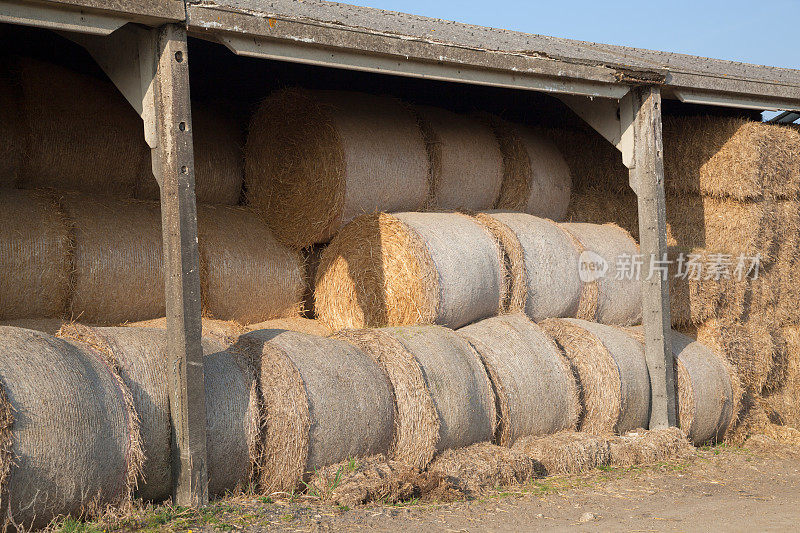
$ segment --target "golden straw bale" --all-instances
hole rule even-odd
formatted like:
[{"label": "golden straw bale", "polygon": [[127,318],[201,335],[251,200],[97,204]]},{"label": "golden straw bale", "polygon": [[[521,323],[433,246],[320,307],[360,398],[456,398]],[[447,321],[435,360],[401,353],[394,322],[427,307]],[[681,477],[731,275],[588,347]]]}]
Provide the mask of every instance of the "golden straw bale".
[{"label": "golden straw bale", "polygon": [[430,161],[429,177],[430,189],[426,209],[430,210],[443,209],[483,210],[492,208],[498,198],[503,177],[503,159],[498,143],[490,127],[476,118],[451,112],[444,109],[428,106],[413,106],[427,144]]},{"label": "golden straw bale", "polygon": [[232,320],[245,324],[258,322],[273,318],[299,315],[304,288],[302,258],[299,252],[278,243],[267,226],[250,210],[241,207],[200,205],[198,209],[198,239],[200,254],[200,272],[204,312],[207,316],[223,320]]},{"label": "golden straw bale", "polygon": [[469,216],[457,213],[400,213],[392,215],[380,213],[362,216],[347,225],[328,246],[322,256],[315,287],[315,309],[320,319],[334,330],[370,326],[425,324],[435,323],[455,328],[498,313],[505,302],[505,270],[499,244],[489,231]]},{"label": "golden straw bale", "polygon": [[571,474],[578,474],[602,466],[607,466],[611,460],[609,436],[566,430],[552,435],[524,437],[516,442],[512,449],[534,459],[541,465],[544,475]]},{"label": "golden straw bale", "polygon": [[582,130],[571,128],[552,128],[551,136],[565,158],[573,178],[573,196],[596,188],[606,194],[631,194],[632,190],[629,184],[629,170],[623,165],[621,154],[617,148],[595,131],[590,129]]},{"label": "golden straw bale", "polygon": [[394,99],[359,93],[286,89],[274,93],[267,98],[252,117],[246,147],[245,179],[248,203],[263,215],[280,241],[299,247],[328,241],[340,227],[359,215],[381,210],[390,211],[416,210],[423,207],[429,192],[428,176],[429,162],[422,135],[412,111]]},{"label": "golden straw bale", "polygon": [[781,345],[771,373],[767,382],[768,391],[763,398],[763,403],[768,410],[772,419],[778,423],[800,429],[800,327],[795,325],[782,328],[780,333]]},{"label": "golden straw bale", "polygon": [[299,332],[319,336],[326,336],[331,334],[331,330],[320,321],[301,317],[287,317],[283,318],[278,318],[244,326],[244,330],[253,331],[261,329],[278,329]]},{"label": "golden straw bale", "polygon": [[0,320],[35,317],[61,317],[67,308],[70,289],[71,256],[74,244],[70,226],[54,198],[48,194],[37,191],[3,190],[0,194],[0,292]]},{"label": "golden straw bale", "polygon": [[327,245],[323,244],[308,247],[302,250],[304,262],[304,271],[305,289],[303,297],[303,315],[308,319],[316,318],[316,314],[314,306],[314,292],[317,273],[322,255]]},{"label": "golden straw bale", "polygon": [[[211,339],[226,345],[232,344],[237,340],[239,336],[247,331],[244,326],[234,321],[226,321],[204,318],[201,321],[203,337]],[[160,329],[166,329],[166,316],[160,318],[120,324],[119,326]]]},{"label": "golden straw bale", "polygon": [[626,467],[649,464],[689,457],[695,450],[679,427],[669,427],[647,431],[640,429],[610,439],[610,464],[614,466]]}]

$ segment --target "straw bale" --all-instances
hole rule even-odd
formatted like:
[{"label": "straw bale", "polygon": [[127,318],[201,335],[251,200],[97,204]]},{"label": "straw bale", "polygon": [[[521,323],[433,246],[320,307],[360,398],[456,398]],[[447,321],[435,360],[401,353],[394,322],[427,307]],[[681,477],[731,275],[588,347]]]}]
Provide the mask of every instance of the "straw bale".
[{"label": "straw bale", "polygon": [[394,399],[394,428],[392,440],[388,453],[389,458],[417,468],[425,468],[431,460],[435,452],[440,430],[439,419],[434,402],[425,380],[425,376],[419,362],[399,341],[385,331],[377,329],[361,329],[336,332],[335,337],[351,343],[378,363],[390,382]]},{"label": "straw bale", "polygon": [[795,197],[800,184],[800,133],[789,127],[728,117],[693,116],[689,117],[666,117],[664,121],[664,166],[666,186],[679,191],[718,197],[729,197],[742,200],[766,197],[787,198]]},{"label": "straw bale", "polygon": [[324,337],[331,334],[331,330],[321,322],[316,320],[299,317],[288,317],[284,318],[273,319],[258,323],[244,326],[245,331],[252,331],[264,329],[278,329],[303,333]]},{"label": "straw bale", "polygon": [[504,176],[499,198],[495,205],[496,209],[518,211],[555,220],[563,220],[567,212],[572,186],[572,178],[569,167],[562,154],[550,138],[543,131],[516,124],[509,123],[496,118],[491,120],[503,154],[503,163]]},{"label": "straw bale", "polygon": [[258,322],[274,318],[295,316],[299,314],[304,288],[302,258],[299,252],[278,243],[267,226],[248,209],[238,207],[205,205],[198,207],[198,240],[200,255],[200,267],[204,315],[223,320],[233,320],[244,324]]},{"label": "straw bale", "polygon": [[423,207],[429,191],[428,175],[429,163],[424,141],[416,120],[410,109],[394,99],[359,93],[286,89],[274,93],[267,98],[252,117],[246,147],[245,177],[248,202],[264,216],[280,241],[299,247],[330,240],[339,228],[360,214],[384,210],[393,211],[415,210]]},{"label": "straw bale", "polygon": [[0,272],[0,320],[34,317],[60,317],[68,306],[72,243],[70,228],[54,199],[44,193],[35,191],[3,190],[0,194]]},{"label": "straw bale", "polygon": [[16,63],[17,74],[22,93],[22,108],[27,136],[20,175],[20,187],[25,188],[50,187],[87,192],[93,194],[110,194],[132,198],[139,177],[141,161],[150,151],[145,141],[140,117],[111,83],[75,72],[61,66],[32,59],[19,57]]},{"label": "straw bale", "polygon": [[[677,247],[668,247],[669,269],[669,285],[671,320],[673,326],[679,326],[689,324],[699,324],[711,318],[717,310],[723,293],[736,283],[736,280],[714,279],[707,279],[707,266],[713,262],[712,253],[706,249],[698,248],[687,250]],[[694,272],[695,264],[701,265],[703,270]]]},{"label": "straw bale", "polygon": [[62,196],[61,203],[74,231],[74,247],[71,303],[68,317],[95,324],[117,324],[127,321],[137,321],[165,316],[165,308],[161,216],[158,204],[143,201],[83,196],[69,194]]},{"label": "straw bale", "polygon": [[24,129],[25,125],[25,120],[22,108],[22,99],[21,88],[16,78],[12,73],[8,61],[0,58],[0,109],[4,110],[3,119],[0,123],[0,188],[13,188],[18,181],[22,156],[24,152],[27,135]]},{"label": "straw bale", "polygon": [[[240,335],[247,331],[245,327],[238,323],[233,321],[226,321],[204,318],[201,321],[203,337],[212,339],[227,345],[233,344]],[[149,328],[166,329],[167,325],[166,316],[161,318],[135,322],[131,322],[120,324],[120,326]]]},{"label": "straw bale", "polygon": [[253,359],[260,367],[259,384],[264,408],[263,447],[259,462],[261,487],[268,493],[294,490],[307,472],[354,457],[362,457],[387,452],[392,439],[393,413],[391,386],[377,364],[361,351],[344,341],[282,330],[259,330],[242,335],[233,349]]},{"label": "straw bale", "polygon": [[[237,205],[241,197],[244,177],[244,158],[243,153],[244,135],[237,121],[218,106],[211,105],[192,104],[191,129],[193,142],[195,191],[197,204],[212,204]],[[142,171],[137,185],[136,198],[148,200],[160,200],[160,188],[152,172],[151,156],[148,150],[142,163]]]},{"label": "straw bale", "polygon": [[780,336],[781,344],[777,359],[769,376],[765,388],[769,389],[764,398],[764,404],[770,414],[770,418],[781,424],[800,429],[800,326],[788,326],[781,329]]},{"label": "straw bale", "polygon": [[507,255],[514,261],[509,261],[512,281],[511,295],[517,294],[522,286],[523,296],[515,296],[515,301],[521,300],[524,304],[525,313],[535,321],[546,318],[575,316],[579,309],[583,288],[578,271],[579,255],[568,233],[549,220],[522,213],[494,212],[483,216],[479,220],[493,219],[500,224],[500,229],[495,231]]},{"label": "straw bale", "polygon": [[136,416],[125,399],[131,395],[111,366],[95,352],[78,348],[64,341],[42,333],[14,327],[0,327],[4,355],[0,360],[0,382],[2,386],[2,414],[0,466],[3,479],[1,509],[4,526],[17,524],[26,528],[42,528],[58,515],[80,516],[101,510],[108,504],[120,504],[128,498],[141,465],[141,455],[137,453],[139,438]]},{"label": "straw bale", "polygon": [[499,419],[494,441],[501,446],[510,446],[521,437],[554,433],[566,429],[574,429],[577,424],[580,407],[577,389],[569,364],[559,349],[543,330],[521,313],[486,319],[460,329],[456,332],[469,341],[480,356],[492,383],[496,399],[496,406]]},{"label": "straw bale", "polygon": [[28,329],[41,332],[50,335],[55,335],[58,330],[67,323],[63,320],[55,318],[27,318],[23,319],[8,320],[0,322],[0,326],[7,326]]},{"label": "straw bale", "polygon": [[527,455],[515,449],[484,442],[462,448],[448,450],[437,456],[428,468],[428,472],[438,476],[468,496],[479,496],[489,490],[507,486],[527,483],[532,479],[540,476],[543,469],[539,463]]},{"label": "straw bale", "polygon": [[622,270],[621,262],[639,254],[639,246],[627,231],[614,224],[594,224],[564,223],[559,226],[574,237],[582,249],[602,258],[608,267],[607,271],[596,279],[597,293],[596,307],[592,306],[594,313],[580,314],[580,318],[597,321],[605,324],[628,325],[640,323],[642,310],[641,280]]},{"label": "straw bale", "polygon": [[[590,129],[582,130],[570,128],[553,128],[550,133],[556,145],[563,155],[573,177],[573,202],[576,195],[595,188],[609,194],[630,194],[632,191],[629,184],[629,170],[623,165],[621,155],[617,148],[595,131]],[[588,222],[596,222],[589,220],[584,220]]]},{"label": "straw bale", "polygon": [[525,312],[528,291],[527,284],[525,258],[524,250],[517,235],[512,231],[510,227],[491,215],[484,213],[470,213],[474,218],[492,235],[499,245],[502,256],[505,273],[503,293],[505,297],[501,307],[501,313],[510,313]]},{"label": "straw bale", "polygon": [[435,323],[455,328],[498,313],[505,302],[505,270],[499,244],[489,231],[469,216],[457,213],[402,213],[391,215],[381,213],[362,216],[345,227],[323,253],[317,279],[315,294],[315,308],[320,319],[334,330],[370,326],[401,325]]},{"label": "straw bale", "polygon": [[302,253],[304,261],[304,270],[305,290],[303,296],[303,316],[310,319],[316,318],[316,314],[314,306],[314,291],[316,278],[322,255],[327,245],[316,245],[303,249]]},{"label": "straw bale", "polygon": [[694,449],[682,430],[676,427],[671,427],[651,430],[645,430],[639,429],[610,439],[610,465],[624,467],[650,464],[689,457],[693,454]]},{"label": "straw bale", "polygon": [[[166,350],[167,341],[164,329],[115,327],[90,328],[73,324],[61,330],[59,336],[79,345],[90,346],[105,353],[118,369],[125,384],[133,393],[133,402],[141,420],[142,435],[145,460],[135,496],[147,501],[163,501],[171,495],[171,438],[172,433],[169,402],[170,390],[170,364]],[[230,352],[223,351],[223,345],[213,339],[205,338],[202,343],[204,358],[204,374],[206,399],[208,488],[211,496],[219,496],[238,487],[244,487],[251,480],[255,452],[258,441],[259,415],[254,375],[247,362]]]},{"label": "straw bale", "polygon": [[579,430],[596,434],[611,433],[624,433],[632,429],[648,426],[649,420],[650,396],[650,380],[643,347],[629,332],[621,328],[599,324],[577,319],[548,319],[539,324],[552,337],[568,359],[577,382],[582,409],[578,426]]},{"label": "straw bale", "polygon": [[607,436],[567,430],[551,435],[525,437],[516,442],[512,449],[533,459],[541,465],[544,475],[571,474],[582,473],[600,466],[608,465],[611,457],[609,440]]},{"label": "straw bale", "polygon": [[[495,399],[491,383],[478,355],[468,342],[451,330],[437,326],[413,326],[411,327],[389,328],[382,330],[400,342],[403,346],[417,361],[436,411],[439,424],[439,433],[435,448],[437,452],[492,440],[496,426],[496,416]],[[420,428],[427,429],[432,426],[420,424]]]},{"label": "straw bale", "polygon": [[430,188],[426,209],[483,210],[492,208],[497,200],[503,178],[503,161],[500,148],[491,128],[484,122],[472,117],[429,106],[414,106],[413,109],[419,120],[430,158],[429,178]]}]

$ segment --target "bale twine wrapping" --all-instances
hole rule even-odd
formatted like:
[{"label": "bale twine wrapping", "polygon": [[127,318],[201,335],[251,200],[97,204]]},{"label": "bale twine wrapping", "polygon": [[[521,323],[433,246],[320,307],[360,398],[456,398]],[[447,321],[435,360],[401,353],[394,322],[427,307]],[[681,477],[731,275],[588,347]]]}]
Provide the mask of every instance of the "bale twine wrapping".
[{"label": "bale twine wrapping", "polygon": [[576,385],[568,362],[549,336],[522,313],[487,319],[460,329],[456,332],[470,342],[480,356],[493,385],[499,419],[494,441],[501,446],[510,446],[523,436],[551,434],[565,429],[574,429],[577,424],[580,407]]},{"label": "bale twine wrapping", "polygon": [[490,127],[478,119],[431,106],[414,106],[428,149],[430,160],[429,178],[430,188],[426,209],[483,210],[492,208],[498,198],[503,178],[503,159],[498,143]]},{"label": "bale twine wrapping", "polygon": [[548,135],[542,131],[533,129],[517,124],[512,124],[495,118],[491,121],[503,155],[503,166],[504,176],[499,198],[495,205],[496,209],[524,212],[530,214],[559,221],[564,219],[567,212],[572,186],[572,176],[564,157]]},{"label": "bale twine wrapping", "polygon": [[580,431],[599,434],[616,432],[621,433],[648,425],[650,406],[650,380],[642,345],[627,330],[577,319],[548,319],[539,324],[552,337],[568,359],[577,382],[582,409],[578,427]]},{"label": "bale twine wrapping", "polygon": [[397,339],[380,329],[361,329],[336,332],[335,337],[350,342],[375,361],[387,376],[391,385],[394,399],[394,429],[392,441],[388,453],[390,459],[421,469],[425,468],[431,461],[435,453],[440,430],[439,419],[434,402],[425,380],[425,376],[419,362]]},{"label": "bale twine wrapping", "polygon": [[[437,326],[418,326],[414,327],[388,328],[382,330],[395,339],[416,359],[435,407],[439,424],[436,452],[467,446],[474,443],[492,440],[496,426],[495,398],[489,378],[479,356],[467,341],[451,330]],[[428,425],[420,429],[434,429]]]},{"label": "bale twine wrapping", "polygon": [[[171,447],[172,433],[169,403],[170,387],[170,373],[166,350],[166,334],[164,330],[152,328],[92,328],[73,324],[61,330],[59,336],[81,345],[88,345],[105,354],[117,367],[124,383],[132,391],[134,405],[141,421],[141,432],[145,459],[135,496],[147,501],[163,501],[171,495]],[[258,439],[259,415],[254,375],[245,362],[232,353],[224,351],[221,344],[210,339],[203,339],[206,406],[208,489],[213,497],[247,484],[251,478]]]},{"label": "bale twine wrapping", "polygon": [[387,452],[392,438],[393,417],[392,396],[390,385],[378,366],[364,353],[345,341],[280,330],[259,330],[242,335],[233,349],[253,359],[260,368],[259,384],[264,407],[263,446],[259,460],[261,488],[268,493],[294,490],[305,474],[321,467],[351,458]]},{"label": "bale twine wrapping", "polygon": [[22,106],[27,135],[26,147],[20,172],[20,186],[25,189],[43,187],[83,191],[93,194],[110,194],[133,198],[140,171],[140,162],[150,151],[144,140],[141,119],[124,98],[110,82],[86,76],[57,65],[26,58],[19,58],[16,66],[18,78],[22,91]]},{"label": "bale twine wrapping", "polygon": [[3,356],[0,360],[0,381],[2,385],[0,412],[0,482],[2,486],[1,510],[5,526],[14,524],[33,529],[45,527],[56,515],[82,516],[102,511],[106,505],[120,504],[129,497],[141,466],[141,456],[137,415],[130,407],[130,392],[109,363],[93,351],[80,349],[64,341],[45,334],[20,328],[0,327]]},{"label": "bale twine wrapping", "polygon": [[245,175],[248,202],[265,217],[279,240],[299,248],[329,240],[340,227],[362,213],[413,210],[423,207],[429,190],[428,179],[429,162],[423,138],[413,113],[395,99],[358,93],[288,89],[275,92],[263,102],[251,120],[246,147]]},{"label": "bale twine wrapping", "polygon": [[[194,159],[195,193],[197,204],[214,204],[237,205],[241,197],[244,177],[244,159],[242,149],[244,143],[243,132],[234,118],[215,106],[193,104],[191,112],[191,124]],[[143,168],[137,188],[136,197],[148,200],[160,200],[160,188],[152,172],[151,157],[148,151],[142,164]]]},{"label": "bale twine wrapping", "polygon": [[70,259],[73,245],[70,228],[54,199],[45,193],[34,191],[4,190],[0,194],[0,272],[0,320],[35,317],[57,317],[63,314],[68,304],[71,263]]},{"label": "bale twine wrapping", "polygon": [[164,285],[161,216],[158,204],[143,201],[88,197],[68,194],[60,200],[74,231],[74,247],[71,302],[68,316],[83,322],[98,324],[112,324],[156,318],[165,315]]},{"label": "bale twine wrapping", "polygon": [[[508,257],[512,279],[510,292],[513,296],[519,292],[517,286],[522,288],[525,313],[535,321],[553,317],[574,317],[578,313],[582,298],[586,300],[585,289],[578,274],[579,255],[568,233],[549,220],[522,213],[494,212],[483,216],[499,222],[500,226],[495,231]],[[515,251],[517,243],[522,251]]]},{"label": "bale twine wrapping", "polygon": [[382,214],[363,215],[345,227],[324,251],[318,272],[315,293],[315,309],[320,319],[334,330],[352,328],[435,323],[455,328],[498,313],[505,300],[505,272],[499,244],[486,229],[469,216],[457,213],[401,213],[392,215]]},{"label": "bale twine wrapping", "polygon": [[244,324],[258,322],[273,318],[299,315],[304,288],[302,258],[299,252],[278,244],[267,226],[248,209],[236,207],[203,205],[198,207],[198,241],[200,252],[201,286],[204,315],[223,320],[233,320]]},{"label": "bale twine wrapping", "polygon": [[591,224],[565,223],[559,225],[574,237],[582,251],[591,252],[594,257],[600,256],[608,266],[607,272],[596,280],[596,306],[589,307],[595,312],[580,313],[580,317],[590,320],[595,320],[604,324],[631,325],[640,323],[642,314],[641,281],[634,276],[629,276],[621,269],[619,261],[636,256],[639,252],[639,246],[627,231],[614,224],[605,224],[601,225]]}]

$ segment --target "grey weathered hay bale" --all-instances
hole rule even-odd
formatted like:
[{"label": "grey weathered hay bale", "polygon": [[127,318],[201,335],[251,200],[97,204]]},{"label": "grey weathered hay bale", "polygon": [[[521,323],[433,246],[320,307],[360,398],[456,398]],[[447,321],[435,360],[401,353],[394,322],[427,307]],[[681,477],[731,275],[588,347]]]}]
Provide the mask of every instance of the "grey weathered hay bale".
[{"label": "grey weathered hay bale", "polygon": [[664,166],[666,186],[681,191],[718,197],[730,197],[738,199],[756,199],[764,197],[786,198],[796,196],[800,182],[800,132],[790,127],[727,117],[667,117],[664,121]]},{"label": "grey weathered hay bale", "polygon": [[[438,439],[436,443],[436,452],[462,447],[479,442],[490,441],[493,437],[496,426],[496,414],[495,399],[491,383],[478,355],[469,343],[451,330],[436,326],[418,326],[414,327],[388,328],[382,330],[397,340],[413,355],[420,368],[438,416]],[[429,424],[419,429],[434,429]]]},{"label": "grey weathered hay bale", "polygon": [[295,316],[299,313],[304,289],[302,259],[299,252],[279,244],[268,227],[249,210],[237,207],[204,205],[198,207],[198,238],[204,315],[223,320],[234,320],[245,324],[263,321],[271,318]]},{"label": "grey weathered hay bale", "polygon": [[263,102],[251,120],[246,148],[246,182],[248,202],[266,218],[279,240],[300,247],[329,240],[340,227],[364,212],[414,210],[423,207],[429,190],[428,177],[429,161],[421,132],[412,111],[394,99],[360,93],[288,89],[275,92]]},{"label": "grey weathered hay bale", "polygon": [[[216,106],[205,104],[193,104],[191,122],[194,158],[195,195],[198,204],[214,204],[237,205],[241,197],[244,177],[244,158],[243,153],[244,135],[236,120]],[[160,188],[152,173],[151,158],[149,150],[142,164],[143,169],[137,187],[136,197],[148,200],[158,200],[160,196]]]},{"label": "grey weathered hay bale", "polygon": [[[165,330],[152,328],[90,328],[73,324],[61,330],[59,336],[81,345],[88,345],[105,354],[117,367],[125,384],[132,391],[134,405],[141,421],[142,440],[145,459],[135,496],[148,501],[162,501],[171,495],[171,444],[172,434],[169,403],[170,387],[170,364],[167,359]],[[251,478],[258,439],[259,418],[258,401],[254,376],[247,363],[230,352],[223,351],[223,345],[211,339],[203,339],[207,432],[207,459],[209,492],[213,497],[247,484]]]},{"label": "grey weathered hay bale", "polygon": [[0,320],[33,317],[57,317],[63,314],[68,304],[71,263],[72,239],[69,225],[54,199],[47,194],[35,191],[4,190],[0,195],[0,272]]},{"label": "grey weathered hay bale", "polygon": [[456,332],[469,341],[480,356],[491,380],[495,394],[499,421],[494,441],[501,446],[510,446],[518,439],[525,436],[550,434],[565,429],[574,429],[577,424],[580,407],[576,385],[569,364],[559,349],[543,330],[521,313],[486,319],[460,329]]},{"label": "grey weathered hay bale", "polygon": [[624,467],[650,464],[689,457],[693,453],[694,449],[681,429],[676,427],[670,427],[651,430],[638,430],[629,432],[623,435],[613,437],[609,439],[610,450],[610,465]]},{"label": "grey weathered hay bale", "polygon": [[486,213],[470,213],[474,218],[491,233],[499,245],[503,264],[505,268],[504,289],[505,298],[501,306],[501,313],[510,313],[525,312],[528,292],[526,273],[525,256],[524,250],[518,237],[507,225],[491,215]]},{"label": "grey weathered hay bale", "polygon": [[487,442],[475,444],[464,448],[448,450],[437,456],[427,469],[429,473],[436,475],[467,495],[472,497],[479,496],[489,490],[512,485],[524,484],[541,475],[543,469],[539,463],[527,455],[517,450],[502,446],[497,446]]},{"label": "grey weathered hay bale", "polygon": [[[510,259],[512,284],[511,293],[515,294],[518,287],[523,287],[524,312],[535,321],[553,317],[575,317],[581,306],[581,300],[586,298],[584,285],[581,281],[578,270],[580,253],[575,247],[569,234],[558,225],[549,220],[522,213],[495,212],[484,215],[499,222],[503,227],[494,230]],[[504,236],[503,226],[513,236]],[[517,266],[520,262],[518,256],[522,254],[522,268]],[[517,243],[521,249],[521,254],[515,251]]]},{"label": "grey weathered hay bale", "polygon": [[499,145],[490,127],[484,122],[472,117],[429,106],[414,106],[428,149],[430,160],[429,178],[430,188],[426,209],[446,209],[483,210],[492,208],[498,198],[503,178],[503,160]]},{"label": "grey weathered hay bale", "polygon": [[264,439],[259,461],[261,487],[267,493],[296,489],[304,475],[318,468],[354,457],[360,457],[387,452],[392,438],[393,417],[392,396],[390,385],[378,366],[364,353],[344,341],[281,330],[258,330],[241,336],[233,349],[253,359],[260,368],[259,381],[264,411]]},{"label": "grey weathered hay bale", "polygon": [[55,335],[61,327],[68,323],[63,320],[55,318],[27,318],[21,319],[7,320],[0,322],[0,326],[7,326],[28,329],[48,334],[49,335]]},{"label": "grey weathered hay bale", "polygon": [[131,394],[110,364],[94,351],[80,349],[67,342],[39,332],[14,327],[0,327],[0,341],[3,347],[3,356],[0,360],[0,380],[2,384],[0,430],[0,480],[2,486],[2,511],[4,526],[17,524],[29,528],[42,528],[58,515],[80,516],[100,511],[108,504],[119,504],[129,497],[141,466],[141,454],[138,418],[130,403]]},{"label": "grey weathered hay bale", "polygon": [[16,66],[18,78],[22,91],[22,104],[27,135],[26,146],[20,171],[20,186],[24,188],[50,187],[83,191],[95,194],[112,194],[132,198],[139,177],[141,160],[150,153],[144,137],[141,119],[124,98],[110,82],[86,76],[57,65],[26,58],[19,58]]},{"label": "grey weathered hay bale", "polygon": [[579,394],[583,410],[578,426],[580,430],[593,433],[623,433],[635,428],[646,427],[649,421],[650,395],[650,381],[642,345],[627,331],[619,328],[576,319],[548,319],[539,324],[550,335],[568,358],[578,385]]},{"label": "grey weathered hay bale", "polygon": [[156,318],[165,315],[164,285],[161,216],[158,204],[143,201],[70,195],[65,195],[61,201],[74,232],[73,272],[71,276],[72,290],[69,315],[73,319],[96,324],[112,324]]},{"label": "grey weathered hay bale", "polygon": [[641,320],[642,307],[641,280],[633,276],[627,276],[625,271],[621,269],[619,261],[636,256],[639,252],[639,246],[627,231],[614,224],[605,224],[601,225],[591,224],[565,223],[560,226],[572,235],[582,249],[602,257],[608,266],[607,272],[596,280],[597,292],[596,306],[593,313],[580,313],[579,317],[608,324],[625,325],[638,324]]},{"label": "grey weathered hay bale", "polygon": [[347,225],[328,246],[323,254],[317,277],[315,293],[315,309],[320,319],[334,329],[434,323],[455,328],[498,313],[505,301],[505,272],[499,244],[485,228],[469,216],[457,213],[402,213],[391,215],[381,213],[363,216]]},{"label": "grey weathered hay bale", "polygon": [[569,474],[578,474],[600,466],[608,465],[611,460],[609,438],[605,436],[567,430],[552,435],[544,436],[532,436],[523,438],[517,441],[512,449],[533,459],[540,464],[544,475]]},{"label": "grey weathered hay bale", "polygon": [[391,459],[419,468],[425,468],[434,456],[440,430],[439,417],[424,374],[419,362],[395,337],[380,329],[361,329],[336,332],[335,337],[351,343],[368,355],[380,366],[389,379],[394,397],[394,431],[388,455]]},{"label": "grey weathered hay bale", "polygon": [[499,198],[495,205],[496,209],[519,211],[555,220],[563,220],[567,212],[572,186],[572,176],[564,157],[551,138],[542,131],[517,124],[509,123],[496,118],[490,118],[503,155],[503,166],[504,176]]},{"label": "grey weathered hay bale", "polygon": [[283,318],[273,319],[258,323],[244,326],[244,330],[251,331],[262,329],[280,329],[304,333],[323,337],[331,334],[331,329],[319,321],[300,317],[287,317]]}]

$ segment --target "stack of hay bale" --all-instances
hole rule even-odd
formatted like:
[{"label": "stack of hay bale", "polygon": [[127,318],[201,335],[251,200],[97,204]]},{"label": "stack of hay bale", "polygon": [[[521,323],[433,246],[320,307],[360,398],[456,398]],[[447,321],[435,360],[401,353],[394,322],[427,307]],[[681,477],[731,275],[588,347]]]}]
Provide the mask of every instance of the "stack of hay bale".
[{"label": "stack of hay bale", "polygon": [[[689,264],[673,265],[670,282],[673,325],[722,352],[735,367],[753,405],[762,405],[762,397],[781,420],[797,422],[789,397],[798,394],[789,376],[798,366],[792,339],[800,322],[800,312],[796,304],[800,289],[798,240],[800,236],[800,133],[795,128],[732,117],[664,117],[664,157],[668,243],[672,259],[677,261],[680,254],[705,268],[699,279],[681,279],[674,277],[686,271]],[[584,146],[564,151],[576,180],[569,212],[570,220],[588,222],[616,222],[637,236],[636,199],[628,187],[628,173],[614,147],[590,131],[560,131],[555,133],[560,146]],[[761,261],[757,277],[746,272],[757,255]],[[715,275],[713,264],[724,267],[731,279]],[[742,255],[745,259],[741,280],[739,268]]]}]

